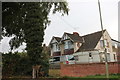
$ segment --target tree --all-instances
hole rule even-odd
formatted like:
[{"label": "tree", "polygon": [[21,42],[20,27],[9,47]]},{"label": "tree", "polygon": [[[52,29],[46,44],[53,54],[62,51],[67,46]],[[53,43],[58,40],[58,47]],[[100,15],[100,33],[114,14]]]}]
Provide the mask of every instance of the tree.
[{"label": "tree", "polygon": [[28,53],[22,53],[24,52],[20,53],[16,52],[17,53],[13,53],[9,52],[11,53],[2,54],[2,58],[3,66],[2,73],[3,77],[10,77],[14,75],[15,76],[30,76],[31,74],[31,68],[29,64],[29,60],[27,54]]},{"label": "tree", "polygon": [[2,71],[3,77],[6,76],[8,77],[14,74],[15,72],[16,65],[18,62],[20,58],[20,56],[16,54],[12,54],[11,52],[8,54],[2,54],[2,59],[3,67]]},{"label": "tree", "polygon": [[26,44],[26,50],[29,57],[29,59],[31,63],[31,65],[35,65],[40,64],[42,65],[43,62],[41,54],[42,52],[42,43],[44,39],[43,37],[44,35],[44,31],[46,28],[50,23],[49,17],[48,16],[52,9],[52,13],[55,14],[57,12],[59,12],[63,14],[61,15],[68,14],[68,10],[69,10],[66,2],[32,2],[34,3],[30,2],[22,3],[24,2],[18,3],[20,2],[14,3],[16,2],[10,3],[5,3],[7,2],[3,3],[2,4],[2,22],[3,20],[2,26],[2,30],[3,36],[9,36],[7,37],[14,36],[10,41],[9,45],[10,43],[11,50],[18,48],[24,41]]},{"label": "tree", "polygon": [[44,72],[44,76],[47,76],[49,72],[49,59],[50,55],[49,57],[50,52],[50,48],[44,44],[43,46],[42,55],[41,53],[42,57],[43,62],[42,60],[43,63],[41,64],[43,64],[41,70],[45,71]]}]

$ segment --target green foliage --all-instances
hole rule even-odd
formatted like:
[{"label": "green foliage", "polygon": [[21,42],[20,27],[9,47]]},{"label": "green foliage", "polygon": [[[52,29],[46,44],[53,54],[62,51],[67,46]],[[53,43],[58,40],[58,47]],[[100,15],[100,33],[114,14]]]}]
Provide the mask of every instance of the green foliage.
[{"label": "green foliage", "polygon": [[49,47],[47,47],[44,43],[43,48],[41,55],[42,55],[41,58],[42,62],[41,60],[42,64],[42,69],[45,73],[45,76],[48,75],[49,71],[48,73],[49,69],[49,55],[50,51],[49,53]]},{"label": "green foliage", "polygon": [[54,15],[57,12],[59,12],[63,14],[61,15],[68,14],[68,10],[67,3],[65,2],[8,2],[3,2],[2,5],[2,36],[6,36],[8,37],[13,36],[9,43],[11,48],[11,50],[18,48],[24,41],[26,44],[26,46],[27,56],[23,55],[21,56],[17,54],[7,54],[3,55],[3,60],[4,69],[3,74],[7,73],[5,72],[7,71],[11,71],[7,74],[11,75],[16,74],[16,75],[19,74],[23,75],[26,74],[31,74],[33,64],[34,65],[42,65],[43,67],[43,69],[47,74],[49,66],[48,64],[47,53],[43,52],[42,43],[44,39],[44,31],[46,28],[50,23],[49,17],[48,17],[51,11]]},{"label": "green foliage", "polygon": [[18,75],[31,75],[31,68],[32,68],[30,64],[29,65],[29,61],[28,56],[22,56],[28,54],[26,53],[14,53],[14,54],[10,52],[11,53],[3,54],[2,55],[3,67],[2,71],[3,69],[3,74],[1,75],[9,77],[7,76],[12,76],[15,75],[13,76]]},{"label": "green foliage", "polygon": [[[13,53],[9,52],[11,53],[2,54],[3,68],[3,74],[1,75],[9,77],[10,75],[10,77],[13,76],[31,76],[32,74],[32,68],[33,64],[32,66],[30,59],[29,61],[29,57],[28,54],[24,52],[21,53],[17,52]],[[48,62],[48,56],[49,58],[48,53],[48,49],[47,51],[46,47],[43,47],[43,50],[41,56],[42,54],[41,62],[44,62],[40,64],[42,64],[42,69],[41,70],[45,72],[45,73],[47,76],[49,67]]]},{"label": "green foliage", "polygon": [[[65,2],[36,2],[30,3],[32,2],[25,2],[27,3],[22,2],[18,3],[20,2],[14,3],[16,2],[3,2],[2,5],[2,28],[3,36],[13,36],[14,34],[14,38],[13,38],[10,43],[11,49],[18,48],[21,44],[22,46],[22,42],[26,42],[27,44],[27,37],[35,36],[31,38],[39,38],[39,37],[43,38],[44,32],[43,32],[46,28],[49,23],[50,25],[50,21],[48,16],[51,11],[55,14],[57,12],[59,12],[63,14],[61,15],[68,14],[68,12],[67,3]],[[41,32],[41,35],[39,35],[39,32]],[[41,42],[43,41],[41,38]],[[53,6],[53,11],[52,9]],[[33,34],[38,34],[36,35]]]},{"label": "green foliage", "polygon": [[15,2],[10,3],[6,3],[6,2],[2,4],[2,19],[3,23],[2,30],[3,36],[13,36],[15,37],[11,39],[9,45],[10,43],[11,50],[18,48],[24,41],[26,44],[26,49],[29,57],[30,63],[30,64],[35,65],[39,64],[43,64],[41,55],[42,51],[42,43],[44,39],[44,31],[46,28],[50,23],[49,17],[48,16],[52,9],[52,11],[55,15],[56,12],[59,12],[63,14],[61,15],[68,14],[68,12],[67,3],[65,2],[19,2],[15,3]]}]

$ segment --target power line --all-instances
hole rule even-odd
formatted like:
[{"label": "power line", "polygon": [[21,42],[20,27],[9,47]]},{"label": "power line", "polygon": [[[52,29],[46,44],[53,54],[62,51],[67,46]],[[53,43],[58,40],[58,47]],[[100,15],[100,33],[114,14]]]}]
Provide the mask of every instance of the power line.
[{"label": "power line", "polygon": [[57,15],[56,15],[58,18],[66,24],[69,26],[67,27],[70,27],[74,30],[80,32],[77,28],[73,27],[73,25],[72,25],[65,20],[61,17],[60,17]]}]

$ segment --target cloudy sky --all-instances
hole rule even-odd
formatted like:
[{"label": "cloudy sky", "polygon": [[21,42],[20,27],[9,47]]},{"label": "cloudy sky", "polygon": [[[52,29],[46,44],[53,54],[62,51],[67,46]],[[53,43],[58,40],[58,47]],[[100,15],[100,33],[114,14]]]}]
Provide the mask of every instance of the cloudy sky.
[{"label": "cloudy sky", "polygon": [[[102,30],[101,29],[100,22],[99,11],[98,4],[97,0],[78,0],[74,1],[72,0],[68,0],[69,10],[70,8],[69,15],[62,16],[58,13],[53,15],[54,14],[50,14],[50,18],[51,22],[50,27],[49,25],[45,31],[44,42],[47,46],[48,45],[52,37],[52,36],[56,36],[60,37],[62,36],[64,32],[72,33],[73,32],[77,32],[82,36],[86,34],[87,34]],[[112,38],[118,40],[118,1],[120,0],[100,0],[101,4],[101,9],[103,21],[103,26],[105,30],[106,28],[108,32]],[[1,43],[0,47],[0,52],[8,52],[9,48],[8,43],[10,39],[11,38],[4,38]],[[21,51],[26,47],[24,46],[22,46],[17,50]]]},{"label": "cloudy sky", "polygon": [[[46,29],[45,34],[46,32],[44,43],[48,44],[50,41],[52,37],[53,36],[57,36],[61,37],[62,36],[64,32],[71,32],[69,33],[75,32],[73,31],[80,33],[78,34],[83,35],[87,34],[101,30],[100,22],[99,13],[98,3],[97,0],[81,0],[73,1],[69,0],[69,9],[70,7],[69,15],[67,16],[61,17],[60,14],[52,15],[50,15],[50,17],[52,21],[50,26]],[[118,39],[118,0],[100,0],[101,4],[101,9],[103,21],[103,26],[105,30],[106,28],[112,38],[114,39]]]}]

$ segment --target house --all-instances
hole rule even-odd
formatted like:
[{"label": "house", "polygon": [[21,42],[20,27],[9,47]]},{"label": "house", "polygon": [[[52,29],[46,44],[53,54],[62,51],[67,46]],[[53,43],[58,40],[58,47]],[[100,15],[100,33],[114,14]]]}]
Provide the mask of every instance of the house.
[{"label": "house", "polygon": [[51,55],[52,56],[60,56],[61,54],[61,50],[60,52],[61,48],[60,50],[60,44],[59,46],[61,38],[57,37],[54,37],[54,35],[50,43]]},{"label": "house", "polygon": [[[103,31],[104,38],[105,39],[103,40],[102,31],[100,31],[89,34],[82,36],[80,36],[77,32],[73,32],[73,34],[67,33],[65,32],[61,38],[59,37],[53,37],[50,43],[51,51],[51,56],[55,56],[68,55],[73,54],[78,61],[79,62],[83,63],[88,62],[86,63],[93,62],[103,62],[105,61],[105,57],[104,52],[106,48],[107,58],[107,59],[110,63],[111,62],[117,61],[117,57],[116,50],[113,48],[118,48],[114,45],[117,43],[115,39],[114,41],[110,36],[106,30]],[[103,42],[104,41],[105,45],[105,47],[104,49]]]},{"label": "house", "polygon": [[73,34],[67,33],[65,32],[61,38],[59,37],[54,37],[54,35],[50,43],[51,51],[51,56],[55,56],[66,55],[72,54],[77,51],[84,41],[82,37],[80,36],[79,35],[77,32],[73,32]]},{"label": "house", "polygon": [[[74,55],[75,55],[78,57],[79,60],[77,61],[83,63],[87,62],[85,63],[96,62],[105,62],[105,55],[104,51],[103,40],[102,31],[100,31],[90,34],[88,34],[81,37],[84,37],[85,41],[79,49]],[[113,48],[113,43],[114,45],[113,40],[110,36],[106,30],[103,31],[105,40],[104,40],[107,56],[107,60],[108,62],[112,62],[117,61],[117,55]],[[80,56],[77,56],[79,53]]]},{"label": "house", "polygon": [[[112,44],[113,52],[116,53],[117,59],[119,62],[120,60],[120,42],[116,40],[112,39]],[[114,57],[115,59],[115,54]]]}]

